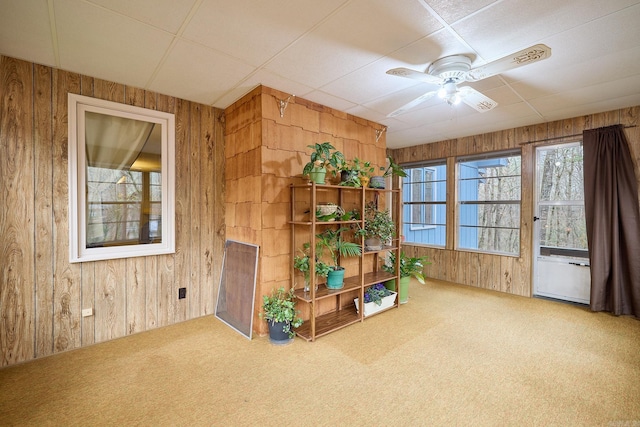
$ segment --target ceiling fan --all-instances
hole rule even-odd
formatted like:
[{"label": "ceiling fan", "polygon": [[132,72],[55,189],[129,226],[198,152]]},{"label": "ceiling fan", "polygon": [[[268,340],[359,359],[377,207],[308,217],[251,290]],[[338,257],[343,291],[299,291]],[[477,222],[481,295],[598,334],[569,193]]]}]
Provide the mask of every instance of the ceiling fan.
[{"label": "ceiling fan", "polygon": [[437,95],[451,106],[463,102],[480,112],[486,112],[497,106],[496,102],[469,86],[458,87],[458,83],[478,81],[524,65],[546,59],[551,55],[551,49],[542,43],[535,45],[472,69],[470,57],[463,55],[454,55],[441,58],[433,62],[424,73],[406,68],[395,68],[387,71],[387,74],[404,77],[428,83],[440,85],[439,89],[424,94],[387,115],[387,117],[394,117]]}]

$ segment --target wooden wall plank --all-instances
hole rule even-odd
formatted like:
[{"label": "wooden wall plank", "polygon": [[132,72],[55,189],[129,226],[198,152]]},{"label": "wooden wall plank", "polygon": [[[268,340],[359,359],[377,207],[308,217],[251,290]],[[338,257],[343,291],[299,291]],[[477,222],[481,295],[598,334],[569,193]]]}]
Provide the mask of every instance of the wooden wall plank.
[{"label": "wooden wall plank", "polygon": [[80,94],[80,78],[78,74],[53,69],[53,115],[54,119],[53,136],[53,194],[54,230],[53,234],[54,250],[54,348],[56,352],[72,349],[81,346],[81,332],[80,328],[81,304],[80,288],[81,284],[81,266],[77,264],[70,264],[69,259],[68,166],[68,93]]},{"label": "wooden wall plank", "polygon": [[176,161],[176,179],[175,216],[176,250],[174,258],[175,262],[174,276],[175,280],[174,288],[171,297],[175,310],[171,315],[170,323],[186,320],[187,299],[178,299],[178,288],[187,288],[187,295],[190,296],[189,281],[189,255],[188,250],[191,239],[191,213],[191,209],[190,162],[190,103],[186,101],[176,100],[176,145],[175,149]]},{"label": "wooden wall plank", "polygon": [[194,208],[199,210],[201,225],[200,230],[201,244],[199,252],[195,253],[193,257],[199,257],[198,272],[200,291],[200,298],[197,312],[200,316],[213,313],[214,304],[214,283],[212,273],[212,268],[214,256],[214,242],[216,238],[215,227],[215,153],[215,110],[203,107],[201,111],[199,152],[197,157],[198,163],[198,168],[201,172],[199,197],[200,203]]},{"label": "wooden wall plank", "polygon": [[[175,255],[164,255],[158,257],[157,263],[158,279],[158,290],[157,297],[158,307],[157,326],[165,326],[174,323],[174,315],[177,299],[177,292],[176,280],[174,272],[175,259]],[[157,110],[176,114],[176,99],[165,95],[156,94],[156,108]],[[176,133],[176,144],[177,146],[180,142]],[[178,222],[177,211],[176,213],[176,222]],[[178,237],[177,228],[176,230],[176,238]],[[176,192],[179,190],[176,184]],[[178,151],[178,147],[176,147],[176,154]]]},{"label": "wooden wall plank", "polygon": [[[214,122],[215,126],[214,131],[214,152],[215,164],[214,187],[214,218],[215,224],[214,228],[215,236],[213,248],[214,259],[222,259],[224,256],[224,249],[226,237],[226,224],[227,220],[226,205],[225,201],[226,197],[226,182],[225,175],[226,171],[225,150],[225,118],[224,113],[215,113]],[[213,282],[213,293],[214,299],[212,308],[206,313],[214,313],[221,275],[222,263],[214,263],[211,269],[211,274]]]},{"label": "wooden wall plank", "polygon": [[[81,346],[83,346],[95,343],[95,299],[96,301],[95,284],[96,280],[95,273],[95,263],[80,263],[81,273],[81,309],[92,309],[93,315],[80,318],[81,326]],[[86,76],[80,76],[81,79],[80,84],[81,95],[94,97],[94,78]]]},{"label": "wooden wall plank", "polygon": [[33,298],[33,284],[35,280],[34,267],[34,186],[32,172],[34,167],[33,126],[33,69],[30,63],[3,57],[0,78],[0,130],[0,186],[2,190],[0,202],[0,257],[3,261],[0,273],[0,346],[1,367],[30,359],[34,354],[34,328],[35,310]]},{"label": "wooden wall plank", "polygon": [[209,173],[201,169],[201,148],[202,140],[201,131],[202,113],[200,104],[190,103],[190,122],[189,167],[189,177],[191,193],[189,199],[189,224],[190,228],[189,257],[187,270],[189,274],[187,287],[188,291],[186,300],[188,311],[187,319],[200,316],[202,292],[200,280],[200,266],[202,247],[201,232],[203,227],[201,223],[201,191],[203,175]]},{"label": "wooden wall plank", "polygon": [[53,227],[53,191],[52,186],[53,174],[52,155],[53,151],[52,142],[52,71],[49,67],[34,65],[34,111],[35,189],[35,271],[36,275],[35,288],[36,303],[35,314],[36,333],[35,342],[35,357],[40,357],[52,354],[54,350],[53,343],[53,247],[52,243]]}]

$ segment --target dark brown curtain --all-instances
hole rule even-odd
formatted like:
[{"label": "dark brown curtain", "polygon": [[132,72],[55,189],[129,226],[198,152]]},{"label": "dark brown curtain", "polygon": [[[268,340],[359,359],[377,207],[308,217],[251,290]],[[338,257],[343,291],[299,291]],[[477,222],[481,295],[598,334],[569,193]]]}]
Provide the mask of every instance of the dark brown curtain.
[{"label": "dark brown curtain", "polygon": [[622,126],[618,125],[583,132],[585,202],[588,246],[591,268],[591,295],[590,306],[593,311],[607,311],[617,315],[632,315],[640,318],[640,220],[637,179],[627,141]]}]

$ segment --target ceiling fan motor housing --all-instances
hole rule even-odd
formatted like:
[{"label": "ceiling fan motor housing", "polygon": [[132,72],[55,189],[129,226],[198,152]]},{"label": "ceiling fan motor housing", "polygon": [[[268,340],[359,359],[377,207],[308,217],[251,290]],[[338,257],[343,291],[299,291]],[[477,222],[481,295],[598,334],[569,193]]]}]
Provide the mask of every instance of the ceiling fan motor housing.
[{"label": "ceiling fan motor housing", "polygon": [[471,68],[471,60],[467,56],[461,55],[452,55],[434,61],[429,67],[427,73],[440,78],[444,81],[448,81],[458,83],[464,81],[467,73]]}]

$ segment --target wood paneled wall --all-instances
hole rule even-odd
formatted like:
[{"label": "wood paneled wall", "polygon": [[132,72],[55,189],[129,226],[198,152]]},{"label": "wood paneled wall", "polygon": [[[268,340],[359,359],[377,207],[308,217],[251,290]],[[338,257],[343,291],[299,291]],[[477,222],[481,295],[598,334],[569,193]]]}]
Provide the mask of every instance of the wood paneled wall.
[{"label": "wood paneled wall", "polygon": [[[1,56],[0,64],[0,367],[214,313],[225,238],[223,126],[220,121],[221,110],[144,90]],[[175,204],[176,254],[69,264],[68,227],[67,96],[69,92],[174,113],[176,118],[176,199]],[[178,300],[179,287],[187,287],[187,298]],[[94,308],[94,316],[81,317],[83,308]]]},{"label": "wood paneled wall", "polygon": [[625,130],[630,145],[640,188],[640,128],[636,126],[640,120],[640,106],[613,111],[496,132],[393,150],[392,155],[397,162],[402,163],[436,159],[447,159],[448,191],[447,200],[453,202],[455,192],[455,162],[457,156],[468,155],[512,149],[521,149],[522,160],[521,240],[520,257],[503,256],[455,250],[455,215],[453,203],[447,205],[447,222],[448,238],[444,249],[429,248],[424,246],[405,244],[404,249],[409,256],[427,255],[431,263],[425,269],[426,275],[432,278],[524,296],[532,296],[533,252],[534,168],[535,146],[581,140],[581,134],[583,130],[619,124],[629,127]]},{"label": "wood paneled wall", "polygon": [[329,141],[350,160],[356,157],[380,166],[386,163],[386,141],[383,135],[376,143],[376,129],[381,129],[381,125],[299,98],[291,98],[281,118],[278,100],[286,100],[290,95],[267,87],[259,86],[226,109],[226,131],[225,135],[227,163],[227,237],[260,246],[260,257],[255,299],[254,330],[261,335],[267,333],[267,324],[257,316],[261,309],[262,297],[281,285],[287,289],[292,285],[291,270],[291,239],[289,222],[290,210],[290,184],[308,182],[301,174],[304,164],[308,161],[310,152],[308,145]]}]

